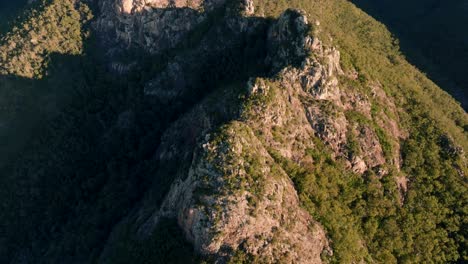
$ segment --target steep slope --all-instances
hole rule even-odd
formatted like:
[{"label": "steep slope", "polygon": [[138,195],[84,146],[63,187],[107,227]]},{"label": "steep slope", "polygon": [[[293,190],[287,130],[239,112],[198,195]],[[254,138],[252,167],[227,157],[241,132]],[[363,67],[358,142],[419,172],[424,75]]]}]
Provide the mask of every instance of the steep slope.
[{"label": "steep slope", "polygon": [[[464,151],[467,146],[467,116],[457,103],[403,59],[389,31],[346,1],[149,1],[103,0],[97,2],[96,19],[90,24],[95,37],[73,61],[57,64],[75,74],[71,82],[60,81],[60,71],[51,71],[57,62],[52,55],[49,63],[26,63],[40,73],[20,82],[11,76],[0,82],[5,91],[23,87],[22,83],[71,86],[73,91],[68,100],[46,112],[44,122],[34,126],[37,134],[16,150],[17,155],[2,168],[2,212],[0,219],[0,261],[16,263],[200,263],[277,263],[432,262],[441,263],[466,260],[467,169]],[[67,19],[83,12],[82,2],[52,1],[51,6],[58,9],[71,8],[63,14]],[[27,58],[34,46],[24,44],[16,50],[19,58]],[[8,66],[6,72],[22,76],[31,73],[31,67],[16,69]],[[81,47],[73,33],[60,35]],[[2,44],[13,38],[25,39],[14,33],[3,38]],[[33,21],[44,15],[54,17],[53,12],[30,16]],[[16,57],[8,55],[0,63],[7,65]],[[55,102],[54,97],[46,96],[43,102]],[[43,49],[46,56],[55,50]]]},{"label": "steep slope", "polygon": [[[323,230],[299,205],[299,201],[292,184],[286,173],[277,165],[265,147],[254,134],[251,128],[243,122],[229,122],[236,116],[239,100],[229,101],[247,92],[247,85],[241,83],[239,88],[231,86],[222,89],[208,98],[166,132],[155,158],[161,160],[158,173],[163,175],[169,172],[177,177],[165,199],[161,203],[152,191],[143,201],[143,205],[134,214],[130,214],[113,235],[101,260],[110,263],[122,258],[122,252],[129,252],[127,257],[131,258],[132,254],[128,247],[116,247],[116,241],[132,241],[149,237],[162,218],[176,218],[186,236],[194,245],[196,251],[219,261],[228,260],[237,253],[245,252],[249,259],[254,258],[263,263],[273,263],[281,259],[286,262],[311,263],[320,263],[320,254],[328,243]],[[284,14],[269,30],[267,43],[271,45],[270,55],[283,54],[281,58],[267,58],[266,61],[273,60],[280,65],[286,63],[281,61],[304,56],[304,35],[307,29],[302,15],[291,11]],[[226,113],[228,119],[221,123],[215,112]],[[285,48],[282,41],[289,41],[298,45]],[[129,226],[138,232],[133,234],[122,231]],[[189,165],[173,167],[178,161],[183,161]],[[228,122],[220,131],[216,132],[218,125]],[[235,93],[227,98],[221,95]],[[172,76],[178,76],[183,73],[177,73]],[[211,137],[208,133],[214,133]]]},{"label": "steep slope", "polygon": [[83,39],[89,34],[82,25],[91,19],[91,14],[86,5],[73,3],[68,1],[61,3],[54,2],[50,4],[38,1],[34,5],[36,9],[28,10],[22,15],[22,22],[3,35],[0,40],[0,89],[2,110],[0,114],[0,136],[2,140],[0,154],[0,167],[5,166],[7,158],[15,155],[17,150],[30,138],[30,130],[48,118],[52,118],[63,103],[69,99],[74,87],[83,78],[82,71],[76,69],[82,66],[73,57],[83,53],[84,47]]},{"label": "steep slope", "polygon": [[379,1],[355,0],[354,3],[370,14],[389,26],[401,41],[401,45],[408,59],[429,75],[442,88],[446,90],[460,102],[466,110],[468,106],[468,98],[467,91],[468,81],[465,71],[468,59],[468,37],[465,26],[468,22],[466,15],[468,8],[466,1],[460,0],[448,3],[439,0],[425,1]]}]

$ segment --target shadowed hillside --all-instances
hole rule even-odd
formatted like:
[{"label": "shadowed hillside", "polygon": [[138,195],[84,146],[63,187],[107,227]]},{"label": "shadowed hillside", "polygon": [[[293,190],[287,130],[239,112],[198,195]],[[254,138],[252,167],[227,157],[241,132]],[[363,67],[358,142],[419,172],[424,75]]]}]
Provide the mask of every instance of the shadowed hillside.
[{"label": "shadowed hillside", "polygon": [[[288,64],[276,61],[275,67],[265,63],[267,30],[276,20],[257,17],[244,18],[233,12],[232,17],[238,24],[252,25],[249,31],[241,31],[236,27],[231,28],[221,18],[225,15],[226,9],[214,10],[209,22],[195,28],[175,47],[162,54],[152,55],[140,50],[125,51],[122,55],[137,61],[137,67],[121,77],[100,60],[104,53],[94,38],[84,39],[82,53],[77,55],[50,53],[44,58],[32,57],[18,63],[26,64],[40,60],[47,61],[31,71],[39,73],[31,78],[8,75],[0,76],[0,87],[2,111],[0,133],[3,144],[0,154],[0,173],[5,176],[0,179],[4,188],[0,193],[6,213],[1,216],[0,233],[6,234],[0,244],[1,260],[17,262],[24,258],[39,263],[57,262],[64,259],[71,261],[89,261],[98,257],[112,230],[141,200],[150,186],[161,203],[175,176],[167,168],[181,167],[181,163],[166,163],[161,166],[155,156],[163,134],[174,122],[211,94],[224,87],[236,87],[232,91],[233,109],[238,108],[237,101],[244,90],[238,88],[237,83],[246,83],[250,77],[271,77]],[[174,220],[170,219],[156,228],[158,233],[144,243],[160,243],[161,251],[146,250],[147,244],[136,245],[136,249],[129,247],[125,257],[135,258],[134,254],[162,260],[167,255],[170,262],[178,258],[187,261],[193,253],[182,238]],[[186,83],[164,83],[166,90],[180,90],[175,99],[167,100],[152,96],[144,97],[144,84],[165,71],[176,58],[186,70]],[[218,113],[219,124],[235,117],[224,113]],[[170,8],[167,12],[184,14],[185,9]],[[292,64],[301,60],[292,56],[287,61]],[[21,75],[25,68],[18,67],[14,69]],[[60,2],[54,2],[54,9],[60,9]],[[208,43],[212,53],[204,53]],[[8,58],[11,66],[19,61]],[[21,46],[26,53],[29,46]],[[220,37],[219,32],[229,33]],[[143,263],[143,256],[136,258]]]},{"label": "shadowed hillside", "polygon": [[0,0],[0,34],[4,32],[8,29],[11,24],[12,20],[19,15],[24,11],[24,7],[28,4],[28,0],[17,0],[13,1],[9,0]]},{"label": "shadowed hillside", "polygon": [[468,31],[466,27],[468,23],[468,2],[463,0],[446,1],[440,0],[416,0],[412,1],[398,0],[352,0],[356,5],[386,25],[400,40],[402,51],[409,61],[428,74],[428,76],[460,102],[464,108],[468,109]]}]

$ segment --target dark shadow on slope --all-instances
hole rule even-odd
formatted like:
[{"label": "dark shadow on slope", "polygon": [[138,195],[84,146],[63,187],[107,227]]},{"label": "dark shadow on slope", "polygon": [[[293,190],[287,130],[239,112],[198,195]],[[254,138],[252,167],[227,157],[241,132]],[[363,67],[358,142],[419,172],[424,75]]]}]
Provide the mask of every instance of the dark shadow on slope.
[{"label": "dark shadow on slope", "polygon": [[451,1],[433,0],[418,0],[412,1],[396,0],[384,0],[380,1],[366,0],[349,0],[365,11],[383,23],[392,31],[400,41],[401,50],[410,62],[426,73],[428,77],[449,93],[462,104],[463,109],[468,109],[468,75],[466,70],[468,66],[468,36],[466,28],[468,21],[468,4],[462,0]]},{"label": "dark shadow on slope", "polygon": [[[230,18],[238,22],[233,24],[227,23],[223,8],[213,12],[220,12],[192,31],[180,44],[161,55],[151,55],[134,51],[127,53],[139,66],[122,76],[118,76],[107,68],[98,44],[89,42],[84,56],[52,55],[48,77],[42,80],[23,79],[13,76],[2,76],[0,80],[7,94],[11,88],[22,92],[29,103],[8,101],[4,103],[25,108],[24,112],[10,114],[4,121],[10,127],[4,137],[12,152],[2,154],[6,158],[0,171],[2,211],[0,218],[0,263],[88,263],[98,258],[113,227],[136,206],[150,186],[160,203],[174,178],[169,169],[185,164],[165,164],[162,170],[155,153],[167,128],[209,94],[230,83],[245,84],[250,77],[273,76],[281,67],[273,68],[266,63],[266,57],[275,52],[275,47],[267,39],[267,31],[274,21],[261,18],[247,18],[237,15]],[[222,122],[235,116],[225,115],[218,119]],[[174,64],[179,66],[175,73],[171,70]],[[284,61],[283,67],[295,61]]]},{"label": "dark shadow on slope", "polygon": [[17,0],[13,1],[9,0],[0,0],[0,34],[6,33],[10,27],[11,29],[11,22],[15,20],[16,16],[17,16],[24,11],[23,10],[28,3],[28,1],[26,0]]},{"label": "dark shadow on slope", "polygon": [[0,105],[1,109],[0,116],[0,169],[4,167],[15,157],[16,153],[26,146],[30,139],[39,134],[40,127],[55,118],[63,106],[68,105],[73,98],[76,100],[77,93],[81,88],[78,87],[84,77],[80,57],[60,54],[52,54],[49,56],[52,63],[49,65],[48,76],[43,79],[31,79],[12,75],[6,76],[0,75]]}]

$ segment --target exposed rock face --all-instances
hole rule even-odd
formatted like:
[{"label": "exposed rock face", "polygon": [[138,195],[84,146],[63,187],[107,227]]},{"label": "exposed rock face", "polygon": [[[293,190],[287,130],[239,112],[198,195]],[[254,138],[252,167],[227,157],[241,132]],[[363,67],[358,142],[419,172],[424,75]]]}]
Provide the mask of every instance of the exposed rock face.
[{"label": "exposed rock face", "polygon": [[[295,126],[296,131],[288,131],[289,133],[300,134],[297,130],[303,130],[302,134],[311,134],[307,136],[301,136],[301,142],[307,142],[314,134],[329,145],[336,157],[345,157],[348,161],[348,166],[355,172],[361,174],[373,168],[381,175],[386,174],[387,170],[381,170],[380,166],[388,163],[400,169],[399,139],[405,136],[398,126],[398,115],[396,108],[391,99],[387,97],[380,86],[373,86],[375,103],[386,105],[386,112],[391,114],[394,119],[390,118],[382,109],[379,113],[371,113],[372,104],[369,96],[349,87],[340,84],[339,78],[346,78],[340,66],[340,53],[335,48],[324,46],[317,38],[306,36],[303,41],[294,45],[294,50],[302,50],[302,54],[308,51],[314,55],[304,59],[301,66],[297,68],[290,67],[282,71],[280,95],[275,94],[275,98],[282,95],[283,99],[274,99],[277,103],[269,109],[255,109],[259,118],[254,119],[262,124],[262,134],[271,136],[272,142],[274,137],[270,131],[280,130],[285,131],[290,127]],[[286,113],[298,108],[302,107],[302,112],[297,111],[292,115],[285,118]],[[312,145],[300,143],[302,151]],[[388,145],[386,151],[382,146],[382,140]],[[355,150],[349,150],[349,145],[357,145]],[[295,139],[297,143],[297,137],[292,137],[283,141]],[[291,149],[282,153],[295,153]],[[301,160],[296,155],[295,160]],[[297,101],[291,98],[299,98]],[[270,122],[274,120],[281,122]],[[277,149],[279,144],[275,143]],[[266,87],[266,91],[271,90]],[[291,120],[295,120],[293,125]]]},{"label": "exposed rock face", "polygon": [[130,14],[140,12],[146,9],[155,8],[187,8],[198,9],[202,7],[205,1],[203,0],[190,0],[192,1],[186,0],[117,0],[116,3],[118,13],[123,14]]},{"label": "exposed rock face", "polygon": [[[163,202],[158,204],[149,194],[137,215],[130,216],[128,221],[133,221],[140,237],[147,237],[152,233],[161,218],[176,218],[188,240],[192,242],[197,252],[213,257],[220,263],[227,261],[240,251],[259,259],[264,263],[276,263],[279,259],[285,263],[321,263],[320,256],[324,250],[328,250],[328,240],[323,229],[300,205],[297,194],[289,177],[270,155],[268,148],[272,147],[254,134],[258,127],[251,125],[249,120],[229,122],[236,116],[241,116],[248,111],[236,103],[239,93],[228,89],[221,89],[197,106],[167,131],[156,156],[162,166],[158,172],[163,174],[169,171],[178,176]],[[246,39],[258,29],[266,36],[266,42],[271,45],[264,60],[274,74],[281,66],[303,60],[306,55],[304,48],[306,42],[305,35],[308,29],[306,17],[301,13],[289,10],[270,26],[261,21],[249,20],[240,17],[226,22],[224,29],[230,30],[232,36]],[[186,92],[197,80],[190,76],[190,62],[205,52],[205,44],[202,40],[200,47],[182,58],[174,58],[160,76],[150,82],[145,90],[147,96],[161,101],[174,100]],[[258,79],[251,82],[252,87],[246,84],[250,98],[266,93],[266,86]],[[299,102],[292,110],[299,112],[292,114],[302,117],[307,131],[296,130],[309,140],[313,131],[308,123]],[[277,149],[283,149],[286,155],[302,156],[294,147],[277,144]],[[278,119],[269,121],[273,123],[287,122],[292,117],[279,113]],[[223,40],[223,45],[211,44],[210,49],[215,52],[229,47]],[[294,43],[294,48],[286,51],[284,44],[288,39]],[[223,123],[227,123],[221,132],[212,132]],[[178,167],[172,164],[190,164]],[[104,260],[109,249],[102,255]]]},{"label": "exposed rock face", "polygon": [[[272,25],[240,17],[228,20],[220,32],[229,30],[234,39],[241,38],[248,39],[249,34],[264,32],[268,49],[264,61],[276,78],[252,78],[246,83],[247,99],[240,106],[234,103],[239,96],[232,88],[221,89],[210,96],[172,126],[165,134],[156,156],[162,166],[157,173],[163,175],[169,172],[177,179],[172,185],[163,202],[157,202],[149,194],[137,214],[130,216],[127,221],[132,223],[138,231],[137,237],[148,237],[162,218],[176,218],[188,240],[192,242],[197,252],[214,257],[220,263],[227,261],[240,251],[268,263],[274,263],[279,260],[289,263],[321,263],[320,255],[324,252],[330,252],[324,229],[301,208],[294,186],[286,173],[272,156],[271,151],[300,164],[307,164],[312,162],[307,154],[308,149],[314,148],[313,138],[319,138],[332,150],[334,157],[348,160],[349,169],[359,174],[375,169],[380,176],[388,172],[380,167],[389,160],[399,166],[398,151],[385,153],[374,122],[393,129],[387,135],[395,150],[402,135],[395,121],[382,113],[376,116],[371,113],[372,104],[367,95],[341,85],[339,79],[345,75],[340,66],[340,54],[335,48],[325,46],[316,38],[308,35],[309,29],[306,16],[300,12],[288,10]],[[199,81],[190,74],[199,75],[192,62],[205,53],[209,42],[213,56],[229,48],[222,36],[221,43],[200,41],[199,47],[181,57],[175,57],[160,74],[146,85],[145,92],[147,97],[156,98],[161,102],[178,100]],[[376,85],[374,97],[380,97],[383,102],[389,101],[380,87]],[[355,115],[369,120],[367,125],[353,119]],[[393,106],[389,111],[398,116]],[[244,4],[245,12],[249,10],[249,4]],[[357,145],[351,151],[349,144]],[[221,131],[214,132],[223,124]]]},{"label": "exposed rock face", "polygon": [[302,62],[306,55],[307,50],[304,49],[305,43],[309,39],[302,36],[308,29],[308,23],[306,15],[296,11],[289,10],[280,16],[277,22],[268,30],[268,38],[271,40],[275,40],[268,43],[269,57],[267,57],[267,62],[272,64],[272,67],[277,70],[281,70],[284,66],[282,65],[296,65]]},{"label": "exposed rock face", "polygon": [[161,214],[167,217],[175,213],[179,223],[198,251],[204,254],[213,254],[221,258],[229,256],[234,251],[240,249],[249,254],[259,257],[263,263],[276,263],[279,259],[287,263],[321,263],[320,254],[328,243],[322,227],[312,220],[308,213],[300,208],[298,198],[293,186],[287,175],[274,162],[266,150],[247,125],[240,123],[234,123],[226,127],[226,139],[221,142],[212,140],[203,145],[203,150],[195,155],[187,179],[174,185],[162,207]]},{"label": "exposed rock face", "polygon": [[246,15],[253,15],[255,13],[255,9],[254,2],[253,0],[243,0],[243,7]]},{"label": "exposed rock face", "polygon": [[117,51],[116,47],[127,48],[142,48],[152,53],[157,53],[169,48],[173,48],[192,30],[206,19],[208,14],[216,8],[221,6],[225,0],[117,0],[114,1],[101,1],[100,4],[101,15],[95,24],[96,28],[100,31],[106,34],[105,40],[110,42],[109,45],[112,49],[111,53]]}]

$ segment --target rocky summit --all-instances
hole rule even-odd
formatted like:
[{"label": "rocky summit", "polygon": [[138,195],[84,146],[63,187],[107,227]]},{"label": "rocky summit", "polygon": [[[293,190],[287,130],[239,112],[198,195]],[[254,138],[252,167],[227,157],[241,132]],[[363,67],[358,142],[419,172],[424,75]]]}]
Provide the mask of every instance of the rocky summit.
[{"label": "rocky summit", "polygon": [[468,260],[467,242],[468,170],[465,150],[468,146],[468,116],[456,101],[406,60],[394,36],[385,26],[346,0],[300,0],[280,1],[258,0],[38,0],[24,4],[17,19],[10,18],[5,32],[0,34],[0,177],[0,263],[410,263],[462,263]]}]

